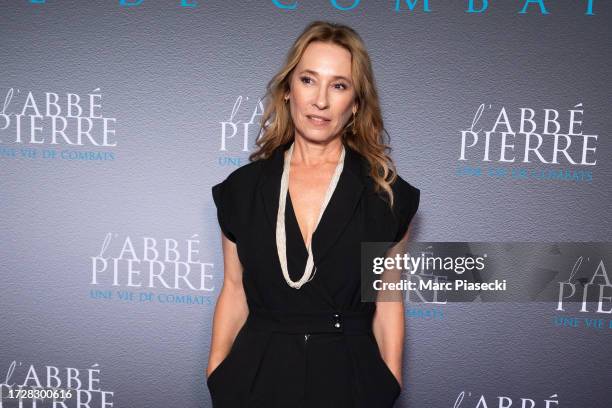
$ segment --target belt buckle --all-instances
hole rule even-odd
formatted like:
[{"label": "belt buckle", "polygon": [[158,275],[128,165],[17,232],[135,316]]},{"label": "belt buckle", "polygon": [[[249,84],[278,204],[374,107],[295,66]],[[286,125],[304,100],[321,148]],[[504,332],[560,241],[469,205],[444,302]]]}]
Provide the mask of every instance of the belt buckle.
[{"label": "belt buckle", "polygon": [[340,329],[342,326],[342,321],[341,317],[339,313],[335,313],[333,316],[334,321],[334,325],[333,326],[338,329]]}]

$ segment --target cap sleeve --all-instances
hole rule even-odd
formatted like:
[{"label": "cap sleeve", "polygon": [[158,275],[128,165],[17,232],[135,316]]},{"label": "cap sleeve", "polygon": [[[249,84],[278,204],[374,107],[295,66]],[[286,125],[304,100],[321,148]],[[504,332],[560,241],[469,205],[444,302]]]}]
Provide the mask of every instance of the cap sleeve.
[{"label": "cap sleeve", "polygon": [[212,194],[214,202],[217,208],[217,216],[220,228],[225,236],[231,241],[235,243],[236,241],[236,237],[231,222],[232,216],[231,195],[229,189],[230,188],[228,178],[222,182],[212,187]]},{"label": "cap sleeve", "polygon": [[397,228],[394,241],[399,242],[404,236],[408,228],[418,209],[420,201],[420,190],[399,177],[394,184],[395,188],[394,196],[396,212]]}]

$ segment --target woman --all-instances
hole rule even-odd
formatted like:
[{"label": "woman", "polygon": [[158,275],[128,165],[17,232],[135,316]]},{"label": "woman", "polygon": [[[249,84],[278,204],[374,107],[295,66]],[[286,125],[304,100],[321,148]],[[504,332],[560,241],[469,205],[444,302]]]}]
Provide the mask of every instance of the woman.
[{"label": "woman", "polygon": [[249,163],[236,170],[212,190],[222,234],[224,261],[224,283],[215,309],[211,349],[207,372],[207,383],[215,408],[236,407],[334,407],[391,407],[401,391],[404,329],[403,302],[361,302],[360,256],[362,242],[406,242],[409,224],[419,205],[419,191],[398,176],[382,142],[383,122],[369,57],[359,36],[350,27],[316,21],[309,25],[292,46],[284,68],[268,83],[269,100],[261,122],[264,130]]}]

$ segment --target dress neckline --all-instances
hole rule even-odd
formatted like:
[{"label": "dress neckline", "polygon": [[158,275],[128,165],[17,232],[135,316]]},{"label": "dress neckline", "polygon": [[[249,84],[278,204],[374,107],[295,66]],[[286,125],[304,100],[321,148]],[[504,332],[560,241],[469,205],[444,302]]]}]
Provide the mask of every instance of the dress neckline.
[{"label": "dress neckline", "polygon": [[290,167],[294,145],[292,142],[287,152],[283,152],[283,169],[281,177],[281,182],[276,227],[276,237],[277,249],[283,275],[288,285],[293,288],[298,289],[304,284],[311,280],[316,272],[316,265],[314,265],[314,257],[312,248],[314,238],[320,224],[321,220],[325,214],[332,197],[336,191],[339,180],[344,168],[344,163],[346,154],[346,150],[343,144],[338,163],[330,181],[319,211],[319,214],[308,246],[306,246],[303,235],[301,231],[295,210],[292,208],[293,216],[297,224],[299,235],[299,239],[306,248],[308,256],[304,273],[298,281],[293,281],[289,275],[287,259],[286,236],[286,203],[287,199],[290,195],[288,187],[289,183]]},{"label": "dress neckline", "polygon": [[[295,223],[296,229],[297,229],[302,252],[308,254],[307,246],[302,234],[293,203],[290,192],[288,190],[287,195],[287,203],[286,212],[290,212],[290,216],[291,216]],[[311,246],[314,237],[315,229],[311,236]],[[286,220],[287,222],[287,217]]]}]

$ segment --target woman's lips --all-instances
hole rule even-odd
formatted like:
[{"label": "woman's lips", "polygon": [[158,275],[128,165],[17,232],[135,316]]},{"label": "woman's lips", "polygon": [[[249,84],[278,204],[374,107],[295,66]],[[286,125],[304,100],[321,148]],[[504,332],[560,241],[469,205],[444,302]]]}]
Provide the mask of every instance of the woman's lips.
[{"label": "woman's lips", "polygon": [[307,117],[310,123],[311,123],[317,126],[325,126],[330,122],[329,120],[321,119],[308,115]]}]

